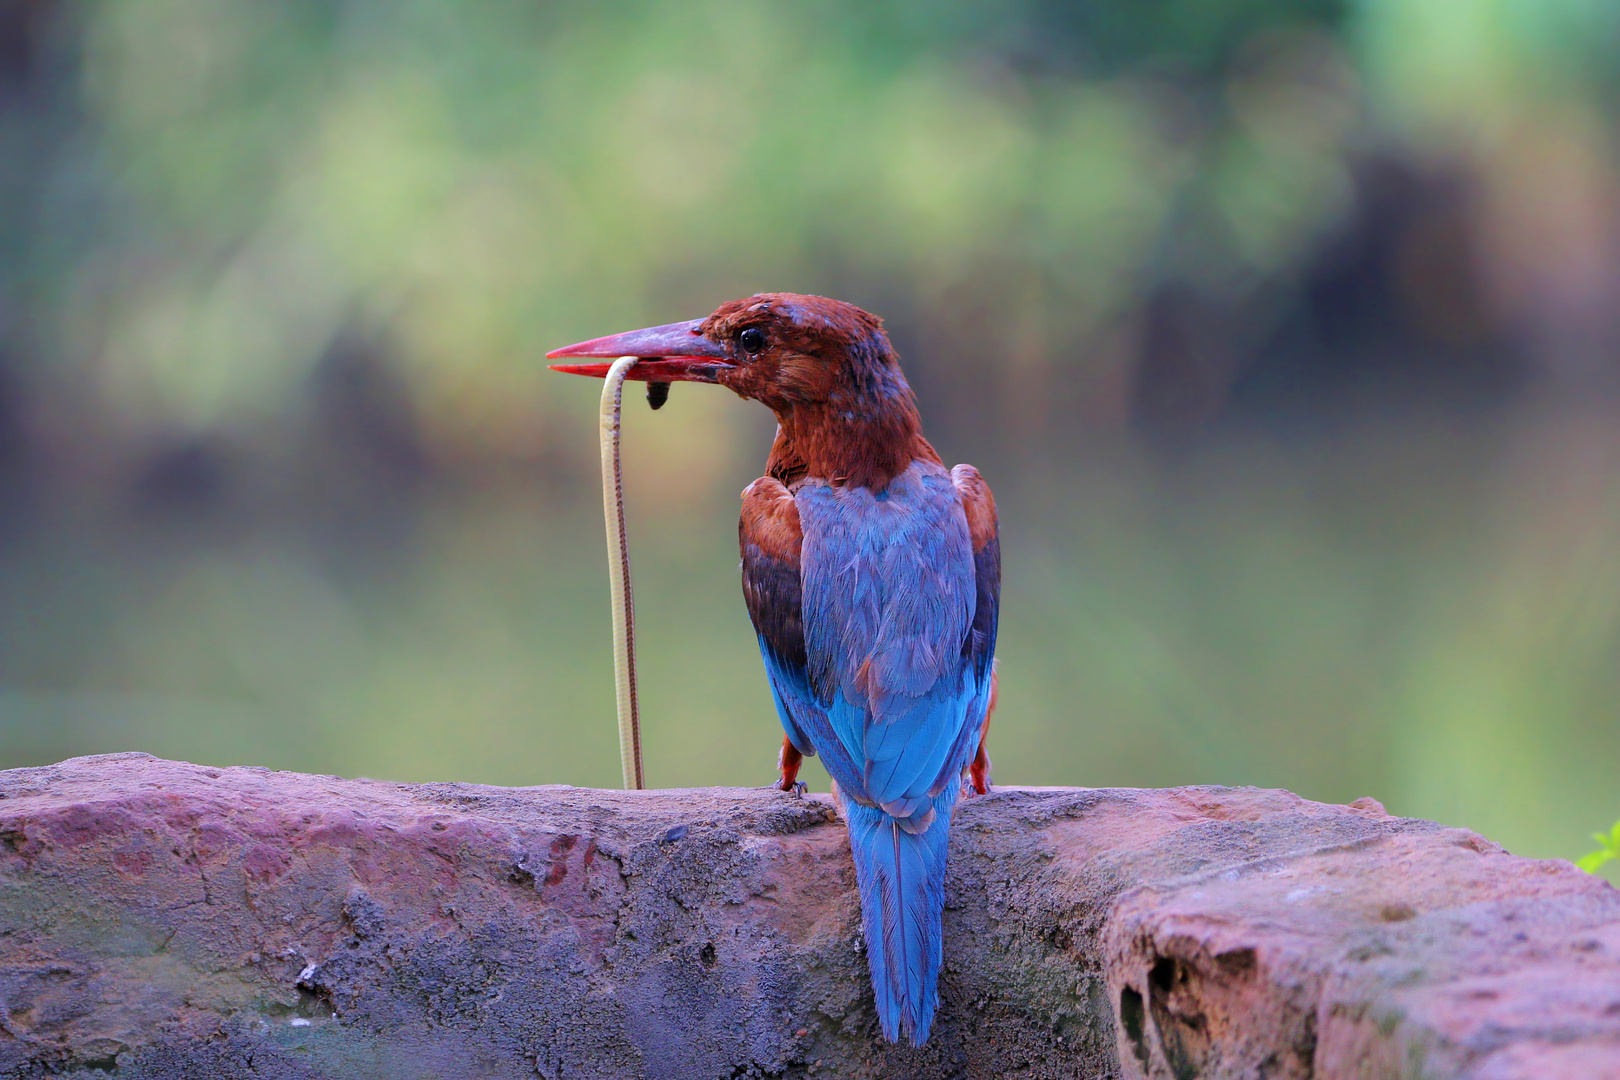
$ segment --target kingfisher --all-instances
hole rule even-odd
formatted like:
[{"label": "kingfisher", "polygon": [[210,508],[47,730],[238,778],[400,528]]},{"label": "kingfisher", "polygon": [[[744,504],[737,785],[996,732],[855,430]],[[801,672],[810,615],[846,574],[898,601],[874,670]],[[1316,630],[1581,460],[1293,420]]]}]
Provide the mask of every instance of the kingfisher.
[{"label": "kingfisher", "polygon": [[[708,317],[624,332],[556,349],[548,359],[640,357],[626,377],[649,382],[655,406],[673,381],[716,383],[772,409],[779,424],[763,475],[743,491],[739,528],[743,593],[784,734],[778,758],[778,787],[793,792],[803,755],[820,755],[834,783],[834,795],[849,832],[877,1015],[887,1040],[924,1044],[937,1009],[948,829],[959,798],[991,790],[986,735],[998,688],[995,660],[1000,584],[999,526],[991,489],[971,464],[948,469],[923,434],[918,406],[880,319],[849,303],[817,296],[767,292],[723,304]],[[557,371],[603,378],[611,362],[553,364]]]}]

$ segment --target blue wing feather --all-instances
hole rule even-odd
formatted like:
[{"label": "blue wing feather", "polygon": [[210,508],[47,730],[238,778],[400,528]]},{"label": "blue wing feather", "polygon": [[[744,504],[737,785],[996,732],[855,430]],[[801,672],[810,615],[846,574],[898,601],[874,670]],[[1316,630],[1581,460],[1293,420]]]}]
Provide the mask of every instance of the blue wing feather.
[{"label": "blue wing feather", "polygon": [[[941,776],[950,771],[947,767],[958,748],[960,729],[972,726],[963,722],[971,711],[960,692],[931,695],[917,702],[913,709],[914,721],[909,717],[883,725],[874,725],[868,729],[866,777],[869,796],[881,807],[901,799],[920,799],[927,796]],[[904,739],[906,729],[915,729],[897,753],[887,743],[891,737]],[[886,756],[872,753],[874,742]],[[954,775],[959,775],[963,765],[958,763]]]},{"label": "blue wing feather", "polygon": [[798,750],[808,755],[820,753],[825,767],[841,788],[859,787],[862,782],[862,769],[856,763],[856,756],[842,744],[828,716],[828,709],[814,698],[802,668],[796,670],[781,661],[763,640],[761,650],[777,709],[785,731]]}]

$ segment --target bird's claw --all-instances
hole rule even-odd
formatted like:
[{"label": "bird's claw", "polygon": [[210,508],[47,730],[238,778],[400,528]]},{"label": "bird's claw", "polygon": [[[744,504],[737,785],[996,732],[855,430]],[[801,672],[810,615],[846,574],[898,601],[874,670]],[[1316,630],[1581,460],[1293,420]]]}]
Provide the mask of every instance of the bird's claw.
[{"label": "bird's claw", "polygon": [[800,799],[806,798],[808,789],[805,781],[797,781],[785,786],[778,780],[765,785],[763,789],[789,793]]},{"label": "bird's claw", "polygon": [[987,775],[983,780],[982,788],[977,780],[964,773],[961,782],[962,786],[961,793],[963,799],[967,799],[988,794],[992,791],[993,787]]}]

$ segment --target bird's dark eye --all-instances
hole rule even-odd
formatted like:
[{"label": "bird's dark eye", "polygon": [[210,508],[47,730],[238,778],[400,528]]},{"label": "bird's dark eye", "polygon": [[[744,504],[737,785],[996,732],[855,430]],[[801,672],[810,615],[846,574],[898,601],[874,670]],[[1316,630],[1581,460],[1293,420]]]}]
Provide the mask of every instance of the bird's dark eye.
[{"label": "bird's dark eye", "polygon": [[767,341],[765,333],[757,327],[749,327],[740,333],[738,339],[739,344],[749,353],[757,353],[765,348]]}]

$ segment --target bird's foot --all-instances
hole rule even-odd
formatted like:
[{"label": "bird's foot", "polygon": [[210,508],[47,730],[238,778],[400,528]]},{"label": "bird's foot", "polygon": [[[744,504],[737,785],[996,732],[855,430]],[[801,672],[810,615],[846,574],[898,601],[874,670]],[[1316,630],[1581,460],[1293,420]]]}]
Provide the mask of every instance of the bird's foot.
[{"label": "bird's foot", "polygon": [[778,765],[779,773],[776,787],[783,791],[793,791],[796,787],[802,796],[804,785],[796,781],[804,757],[785,735],[779,753]]},{"label": "bird's foot", "polygon": [[965,772],[970,794],[982,795],[987,794],[992,790],[991,779],[991,763],[982,740],[975,757]]},{"label": "bird's foot", "polygon": [[785,782],[778,780],[764,785],[764,789],[790,793],[801,799],[805,798],[808,790],[805,781],[791,781]]}]

